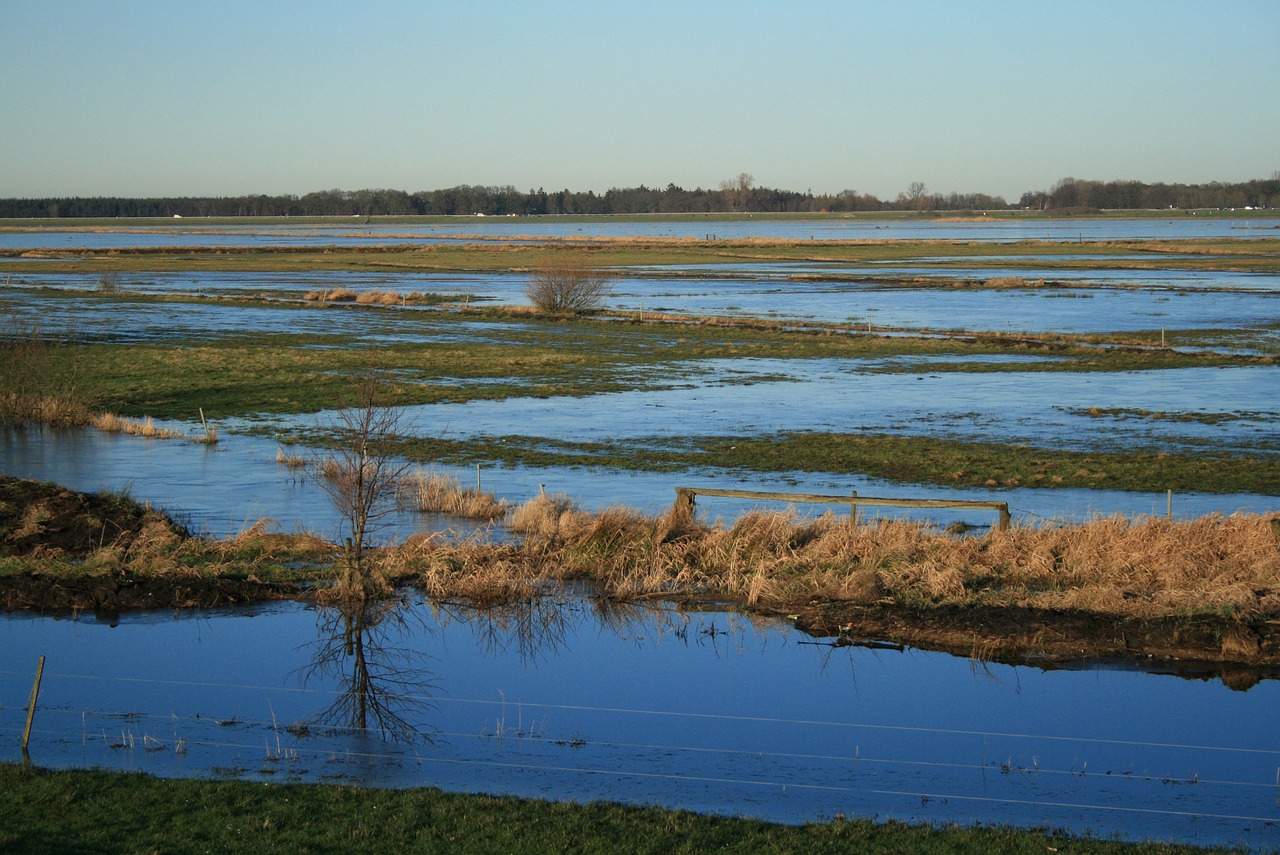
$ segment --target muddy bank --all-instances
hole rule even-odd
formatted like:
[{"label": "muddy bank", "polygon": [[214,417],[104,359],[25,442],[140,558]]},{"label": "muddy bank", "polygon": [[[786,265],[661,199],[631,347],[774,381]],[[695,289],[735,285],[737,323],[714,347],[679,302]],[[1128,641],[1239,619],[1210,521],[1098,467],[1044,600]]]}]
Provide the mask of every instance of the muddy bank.
[{"label": "muddy bank", "polygon": [[29,610],[44,613],[92,613],[108,619],[124,611],[147,609],[211,608],[304,597],[305,589],[295,584],[265,582],[251,578],[199,577],[184,579],[138,576],[128,573],[97,576],[54,576],[25,573],[0,577],[0,604],[6,610]]},{"label": "muddy bank", "polygon": [[1280,679],[1280,620],[1244,622],[1209,616],[1139,620],[1112,619],[1080,612],[1053,612],[1025,609],[941,608],[922,610],[889,605],[868,606],[840,603],[817,603],[795,613],[797,628],[818,638],[833,639],[836,646],[887,642],[973,658],[975,663],[990,662],[1046,668],[1074,668],[1100,663],[1127,665],[1143,670],[1209,679],[1220,678],[1232,688],[1247,689],[1262,679]]}]

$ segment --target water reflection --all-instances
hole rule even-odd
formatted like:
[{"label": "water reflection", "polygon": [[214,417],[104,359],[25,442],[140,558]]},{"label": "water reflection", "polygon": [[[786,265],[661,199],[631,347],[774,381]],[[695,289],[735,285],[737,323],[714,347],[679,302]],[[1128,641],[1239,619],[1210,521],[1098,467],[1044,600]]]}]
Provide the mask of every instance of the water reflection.
[{"label": "water reflection", "polygon": [[406,608],[407,602],[399,595],[379,598],[348,599],[320,608],[317,621],[317,637],[311,662],[302,675],[302,684],[329,683],[340,687],[332,703],[312,718],[317,724],[349,730],[395,742],[431,741],[425,722],[427,713],[432,710],[433,676],[428,669],[425,654],[407,642],[426,628]]},{"label": "water reflection", "polygon": [[23,714],[37,653],[48,656],[30,756],[44,766],[101,766],[162,774],[418,786],[585,801],[604,799],[799,822],[836,815],[891,816],[905,821],[1013,823],[1188,842],[1274,846],[1280,821],[1275,774],[1280,751],[1274,726],[1280,681],[1265,680],[1243,693],[1215,681],[1196,681],[1103,666],[1051,671],[907,650],[813,644],[784,621],[566,596],[514,602],[504,609],[382,600],[357,613],[296,603],[205,613],[122,615],[116,629],[96,622],[10,614],[0,619],[0,756],[17,761]]}]

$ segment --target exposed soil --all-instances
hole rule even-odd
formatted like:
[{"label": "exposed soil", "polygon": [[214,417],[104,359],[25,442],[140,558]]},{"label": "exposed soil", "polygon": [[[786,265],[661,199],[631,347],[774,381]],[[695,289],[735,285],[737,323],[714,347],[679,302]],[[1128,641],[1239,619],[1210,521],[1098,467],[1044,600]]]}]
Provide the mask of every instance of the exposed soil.
[{"label": "exposed soil", "polygon": [[[835,645],[910,646],[970,657],[978,664],[989,661],[1052,668],[1108,661],[1189,676],[1221,679],[1234,688],[1247,688],[1261,679],[1280,678],[1280,620],[1236,621],[1212,615],[1144,621],[1113,619],[1087,613],[1002,609],[949,608],[909,609],[896,605],[865,605],[837,602],[815,602],[795,608],[796,628]],[[0,607],[48,612],[91,611],[107,618],[132,609],[214,607],[307,596],[304,586],[263,582],[251,576],[141,575],[124,571],[92,574],[30,572],[28,561],[0,575]],[[160,514],[123,496],[82,494],[61,487],[0,475],[0,566],[6,558],[33,559],[56,557],[72,562],[108,545],[125,550],[149,526],[161,525],[184,538],[187,532]]]},{"label": "exposed soil", "polygon": [[84,494],[51,484],[0,476],[0,556],[65,555],[71,557],[83,557],[100,548],[113,545],[127,550],[148,522],[160,525],[181,536],[187,536],[186,531],[163,515],[125,496],[116,494]]},{"label": "exposed soil", "polygon": [[91,612],[111,620],[122,611],[159,608],[209,608],[300,597],[305,590],[298,586],[262,582],[250,578],[206,577],[175,578],[138,576],[127,573],[92,576],[62,576],[24,573],[0,577],[0,606],[7,610],[23,609],[44,612]]},{"label": "exposed soil", "polygon": [[[16,558],[29,567],[52,559],[73,564],[106,547],[124,556],[144,536],[154,537],[157,531],[187,539],[188,533],[169,518],[125,496],[110,494],[84,494],[51,484],[0,476],[0,560]],[[44,573],[19,570],[0,575],[0,605],[7,610],[26,609],[45,612],[92,611],[109,615],[123,610],[149,608],[212,607],[299,596],[300,587],[267,583],[247,577],[186,575],[178,576],[145,576],[123,570],[106,573]]]}]

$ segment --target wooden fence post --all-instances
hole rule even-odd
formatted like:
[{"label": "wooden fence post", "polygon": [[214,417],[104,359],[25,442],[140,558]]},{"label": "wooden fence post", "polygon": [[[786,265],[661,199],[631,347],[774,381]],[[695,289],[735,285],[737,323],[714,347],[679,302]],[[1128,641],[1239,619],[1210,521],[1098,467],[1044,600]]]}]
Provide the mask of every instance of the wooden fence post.
[{"label": "wooden fence post", "polygon": [[42,654],[38,661],[37,670],[27,710],[26,722],[21,745],[24,761],[29,762],[28,745],[39,693],[45,658]]}]

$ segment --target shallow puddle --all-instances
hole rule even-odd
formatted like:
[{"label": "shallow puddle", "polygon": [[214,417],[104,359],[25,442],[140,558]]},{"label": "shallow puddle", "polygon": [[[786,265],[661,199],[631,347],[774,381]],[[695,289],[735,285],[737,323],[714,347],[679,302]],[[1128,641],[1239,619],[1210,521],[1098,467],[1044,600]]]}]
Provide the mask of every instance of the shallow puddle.
[{"label": "shallow puddle", "polygon": [[[105,621],[9,615],[0,620],[0,741],[7,760],[18,760],[24,708],[39,655],[47,656],[30,748],[32,761],[43,766],[100,766],[162,774],[416,786],[584,801],[605,799],[797,822],[844,815],[915,821],[1039,825],[1109,836],[1271,847],[1280,839],[1275,711],[1280,708],[1280,682],[1269,679],[1238,692],[1220,682],[1093,666],[1051,671],[991,664],[920,652],[823,645],[781,623],[722,613],[683,613],[570,599],[484,613],[416,605],[401,618],[357,624],[369,665],[362,673],[339,641],[347,626],[337,613],[291,604],[228,612],[109,616]],[[383,717],[360,728],[352,699],[371,688]]]}]

